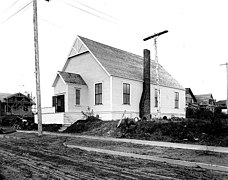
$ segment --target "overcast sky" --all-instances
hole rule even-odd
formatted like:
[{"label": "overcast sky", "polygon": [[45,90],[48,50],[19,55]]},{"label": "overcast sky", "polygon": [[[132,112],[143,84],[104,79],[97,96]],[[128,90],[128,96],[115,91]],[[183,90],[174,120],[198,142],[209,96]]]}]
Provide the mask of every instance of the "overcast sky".
[{"label": "overcast sky", "polygon": [[[53,94],[52,84],[56,76],[56,72],[62,69],[76,37],[78,35],[137,54],[142,56],[144,48],[151,49],[151,58],[154,59],[154,52],[153,39],[144,43],[143,38],[165,30],[170,31],[158,38],[158,61],[182,86],[191,88],[194,94],[203,94],[212,93],[216,100],[226,99],[226,67],[219,65],[228,62],[228,1],[224,0],[131,0],[51,0],[49,3],[44,0],[38,0],[38,18],[40,59],[42,106],[45,107],[51,106],[51,97]],[[26,6],[31,0],[9,0],[0,2],[0,92],[5,92],[12,93],[29,91],[35,96],[35,68],[33,34],[33,12],[32,3]],[[18,12],[23,6],[27,7]]]}]

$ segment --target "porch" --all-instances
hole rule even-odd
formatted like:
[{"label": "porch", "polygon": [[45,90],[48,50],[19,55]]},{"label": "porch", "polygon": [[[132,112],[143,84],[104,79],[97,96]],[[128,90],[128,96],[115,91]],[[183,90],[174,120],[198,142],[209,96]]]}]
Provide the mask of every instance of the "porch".
[{"label": "porch", "polygon": [[[83,119],[83,114],[80,112],[55,112],[55,108],[53,107],[50,107],[46,108],[42,108],[42,124],[59,124],[70,125],[77,121],[77,120],[82,119]],[[38,123],[37,113],[35,116],[35,123]]]}]

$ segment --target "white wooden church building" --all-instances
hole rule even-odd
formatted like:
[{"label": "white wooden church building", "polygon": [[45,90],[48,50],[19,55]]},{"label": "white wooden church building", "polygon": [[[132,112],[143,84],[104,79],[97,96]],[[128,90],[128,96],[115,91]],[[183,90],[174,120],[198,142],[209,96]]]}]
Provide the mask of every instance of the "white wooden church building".
[{"label": "white wooden church building", "polygon": [[[81,111],[85,111],[89,108],[103,120],[120,119],[124,111],[126,110],[125,116],[130,117],[135,117],[139,116],[139,104],[143,88],[143,57],[97,42],[80,36],[77,36],[71,51],[61,71],[58,71],[56,77],[52,86],[54,86],[53,107],[47,111],[43,110],[42,117],[43,123],[53,123],[70,124],[83,117]],[[185,89],[159,64],[160,100],[160,107],[161,117],[185,117]],[[157,114],[158,102],[156,80],[155,68],[156,66],[155,61],[151,60],[151,71],[150,75],[151,89],[150,97],[151,103],[151,116],[155,118]]]}]

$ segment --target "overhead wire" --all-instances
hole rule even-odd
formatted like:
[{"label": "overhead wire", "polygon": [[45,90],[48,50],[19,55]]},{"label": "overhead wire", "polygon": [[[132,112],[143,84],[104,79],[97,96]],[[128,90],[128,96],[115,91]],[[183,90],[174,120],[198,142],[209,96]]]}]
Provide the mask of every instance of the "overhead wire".
[{"label": "overhead wire", "polygon": [[67,2],[65,2],[61,0],[62,3],[69,6],[77,9],[91,15],[101,19],[107,21],[111,23],[115,23],[113,21],[101,16],[86,10],[72,4]]},{"label": "overhead wire", "polygon": [[1,13],[0,14],[1,15],[5,14],[8,10],[14,6],[19,0],[17,0],[14,2],[7,8]]},{"label": "overhead wire", "polygon": [[82,3],[76,0],[73,1],[76,2],[76,3],[88,8],[101,14],[114,19],[114,17],[101,11],[94,8],[88,5]]},{"label": "overhead wire", "polygon": [[48,24],[49,24],[58,28],[63,28],[61,26],[50,21],[44,18],[40,17],[39,16],[39,20],[41,20],[47,23]]},{"label": "overhead wire", "polygon": [[22,7],[13,14],[6,19],[2,22],[0,24],[1,25],[5,23],[16,15],[20,12],[28,7],[30,7],[28,6],[32,4],[32,1],[31,1],[29,2]]},{"label": "overhead wire", "polygon": [[[92,7],[78,1],[74,0],[77,3],[87,8],[103,15],[106,16],[106,17],[101,16],[92,12],[79,7],[71,3],[63,1],[64,0],[60,0],[61,2],[62,3],[66,5],[77,9],[84,12],[85,13],[89,14],[96,17],[109,22],[112,23],[117,24],[111,20],[105,17],[114,18],[113,19],[115,18],[107,14]],[[20,12],[23,10],[24,10],[29,7],[32,3],[32,1],[31,1],[27,3],[13,14],[11,15],[3,21],[1,23],[0,21],[0,25],[1,25],[5,23],[9,20],[15,16]],[[17,0],[9,6],[3,13],[4,13],[14,6],[19,0]],[[46,21],[48,20],[43,20]],[[48,23],[50,23],[49,21]]]}]

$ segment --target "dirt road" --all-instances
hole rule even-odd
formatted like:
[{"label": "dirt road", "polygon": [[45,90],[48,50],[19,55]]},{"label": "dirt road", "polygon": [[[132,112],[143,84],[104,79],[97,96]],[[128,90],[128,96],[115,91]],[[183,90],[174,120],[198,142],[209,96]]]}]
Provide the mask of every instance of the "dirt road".
[{"label": "dirt road", "polygon": [[68,137],[55,137],[46,135],[42,137],[38,137],[34,134],[28,134],[18,133],[15,138],[0,138],[0,179],[8,179],[12,180],[19,179],[84,179],[159,179],[228,179],[228,175],[224,173],[196,168],[185,167],[176,165],[170,165],[165,163],[117,156],[107,155],[100,153],[89,152],[78,149],[71,149],[63,146],[63,143],[72,140]]}]

